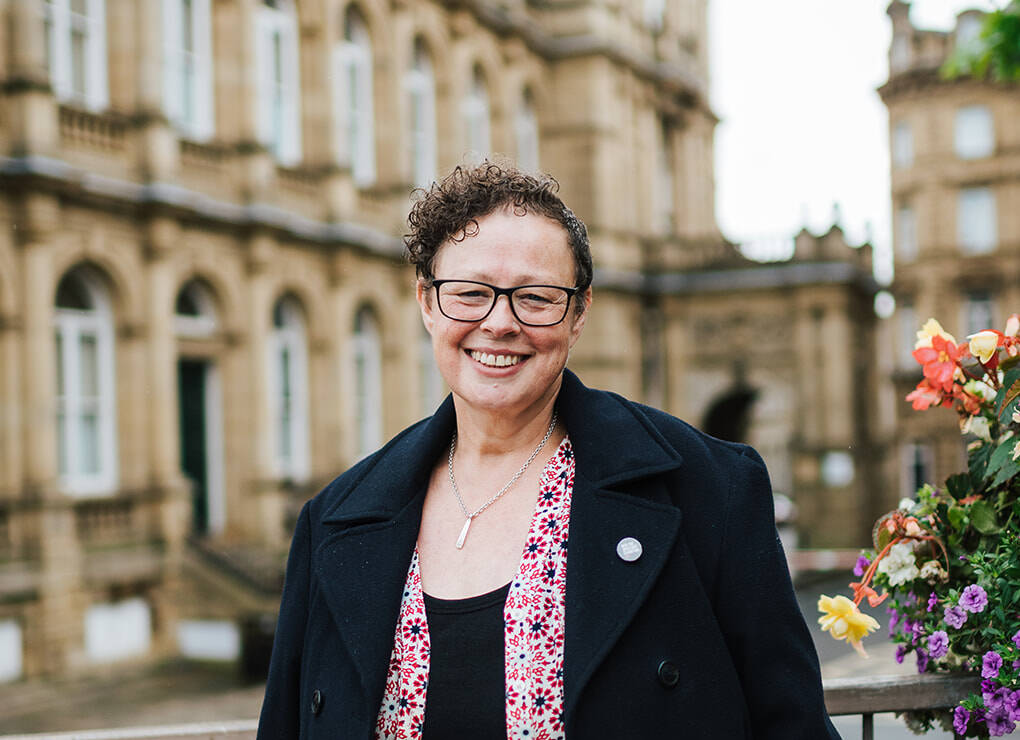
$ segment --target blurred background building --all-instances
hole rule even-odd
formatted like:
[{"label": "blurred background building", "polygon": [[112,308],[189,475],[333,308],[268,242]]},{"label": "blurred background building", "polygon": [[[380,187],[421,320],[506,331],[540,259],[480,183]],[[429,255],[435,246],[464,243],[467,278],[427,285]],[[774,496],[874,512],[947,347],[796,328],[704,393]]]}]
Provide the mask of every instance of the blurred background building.
[{"label": "blurred background building", "polygon": [[961,13],[952,32],[915,29],[909,18],[910,3],[894,0],[887,10],[894,30],[889,53],[889,78],[879,91],[889,111],[895,279],[891,287],[897,304],[884,346],[893,390],[888,408],[895,414],[892,480],[904,497],[926,482],[937,483],[966,467],[965,443],[949,412],[916,413],[900,400],[920,379],[918,365],[912,356],[918,328],[930,317],[937,317],[958,342],[987,327],[1002,330],[1009,315],[1020,309],[1020,96],[1017,85],[962,77],[947,80],[939,71],[955,49],[977,43],[984,15],[974,10]]},{"label": "blurred background building", "polygon": [[[334,475],[437,406],[445,393],[421,322],[401,244],[410,192],[455,166],[499,155],[558,177],[564,199],[588,225],[597,266],[593,315],[569,362],[585,381],[667,409],[719,437],[749,442],[762,451],[802,545],[856,547],[868,542],[871,524],[908,486],[898,478],[935,459],[933,431],[900,431],[891,372],[875,360],[879,335],[870,244],[848,245],[836,218],[826,234],[796,234],[793,258],[765,265],[747,259],[719,233],[714,217],[713,114],[707,102],[706,0],[10,0],[0,6],[0,219],[0,680],[82,673],[102,666],[166,656],[233,657],[254,638],[237,630],[246,615],[275,610],[290,526],[298,506]],[[895,133],[902,118],[916,127],[910,166],[894,174],[894,198],[914,210],[914,264],[897,241],[898,326],[937,311],[958,262],[1001,304],[1016,303],[1016,267],[986,269],[1016,228],[1016,130],[1015,108],[992,86],[941,81],[897,66],[885,90]],[[1001,198],[995,256],[968,257],[928,228],[956,210],[945,173]],[[994,112],[996,142],[990,155],[957,163],[944,139],[960,101]],[[912,93],[920,84],[947,91],[929,103]],[[902,467],[891,455],[902,432],[910,441]],[[957,286],[949,310],[963,310]],[[1013,183],[999,186],[1011,161]]]}]

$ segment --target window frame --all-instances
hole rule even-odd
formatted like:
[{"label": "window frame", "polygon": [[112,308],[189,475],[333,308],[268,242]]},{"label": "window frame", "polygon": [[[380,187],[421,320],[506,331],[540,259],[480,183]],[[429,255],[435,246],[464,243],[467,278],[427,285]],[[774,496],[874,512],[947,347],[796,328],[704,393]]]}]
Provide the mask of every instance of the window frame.
[{"label": "window frame", "polygon": [[354,386],[355,458],[360,459],[374,452],[383,443],[382,404],[382,342],[377,315],[374,309],[367,305],[360,308],[356,313],[351,341],[350,355],[352,363]]},{"label": "window frame", "polygon": [[[188,138],[197,141],[206,141],[212,138],[215,132],[213,72],[211,0],[162,0],[163,40],[163,108],[170,122]],[[183,41],[186,16],[183,6],[185,2],[191,2],[191,29],[192,49],[188,49]],[[189,67],[191,84],[188,89]]]},{"label": "window frame", "polygon": [[[963,187],[957,192],[956,225],[956,236],[961,252],[968,255],[979,255],[992,253],[997,250],[999,240],[997,199],[995,190],[988,186]],[[972,222],[988,224],[986,232],[981,235],[968,226]],[[974,211],[968,215],[964,211]]]},{"label": "window frame", "polygon": [[480,66],[476,65],[473,69],[467,92],[461,102],[460,110],[464,128],[464,150],[463,155],[467,161],[473,164],[479,164],[491,155],[491,109],[487,78]]},{"label": "window frame", "polygon": [[[87,15],[82,19],[71,11],[71,0],[44,0],[43,12],[47,45],[47,62],[50,80],[55,96],[59,101],[82,106],[91,111],[99,111],[109,106],[109,90],[106,35],[106,11],[105,0],[85,0]],[[84,34],[83,61],[86,69],[82,70],[81,91],[75,90],[75,67],[73,38],[76,28]]]},{"label": "window frame", "polygon": [[404,89],[408,99],[408,139],[410,172],[413,184],[422,187],[428,187],[437,175],[437,158],[436,85],[431,54],[422,40],[417,39],[414,46],[412,62],[404,77]]},{"label": "window frame", "polygon": [[259,142],[268,148],[279,163],[285,166],[293,166],[302,160],[300,62],[298,39],[298,21],[294,4],[289,0],[278,0],[281,7],[272,7],[263,0],[255,12],[255,63],[252,68],[255,78],[255,100],[256,134]]},{"label": "window frame", "polygon": [[540,165],[540,141],[538,120],[534,104],[534,96],[530,88],[524,88],[521,93],[518,108],[515,115],[514,124],[515,141],[518,167],[525,172],[538,172]]},{"label": "window frame", "polygon": [[[93,302],[93,308],[85,310],[59,307],[54,304],[54,340],[60,339],[55,352],[55,387],[57,439],[58,449],[58,479],[61,490],[72,496],[91,496],[112,495],[117,485],[116,412],[113,319],[106,290],[90,275],[77,271],[73,271],[61,278],[78,280]],[[97,471],[85,472],[83,438],[76,434],[84,415],[90,412],[96,414]],[[81,340],[88,335],[95,339],[96,396],[89,400],[85,398],[81,349]]]},{"label": "window frame", "polygon": [[332,56],[332,68],[335,141],[337,163],[350,167],[352,177],[359,186],[372,185],[377,179],[375,144],[373,56],[371,37],[365,20],[357,9],[351,5],[346,11],[344,23],[344,37],[335,45]]},{"label": "window frame", "polygon": [[[287,294],[275,302],[271,315],[272,327],[269,339],[268,368],[272,425],[274,473],[280,477],[299,483],[307,481],[310,476],[308,383],[309,379],[307,332],[304,314],[296,298]],[[288,378],[285,384],[281,370],[283,357],[287,357]],[[275,321],[279,311],[283,318],[282,326]],[[283,450],[285,442],[290,454],[285,454]]]},{"label": "window frame", "polygon": [[977,104],[964,106],[956,110],[954,116],[953,141],[953,149],[956,156],[964,160],[982,159],[995,154],[995,133],[994,116],[990,108],[985,105]]}]

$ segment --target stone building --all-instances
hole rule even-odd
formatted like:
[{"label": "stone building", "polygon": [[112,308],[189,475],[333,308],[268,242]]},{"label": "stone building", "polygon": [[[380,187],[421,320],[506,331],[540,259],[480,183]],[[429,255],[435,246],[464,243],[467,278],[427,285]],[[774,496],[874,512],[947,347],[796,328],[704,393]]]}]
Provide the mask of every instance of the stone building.
[{"label": "stone building", "polygon": [[901,495],[911,495],[924,481],[937,484],[966,466],[964,442],[953,414],[944,410],[914,411],[902,399],[922,377],[912,354],[917,329],[932,316],[960,341],[973,332],[988,328],[1002,329],[1009,314],[1020,311],[1020,128],[1020,88],[971,78],[944,79],[938,71],[954,49],[972,42],[980,31],[982,13],[972,10],[959,14],[954,30],[944,32],[914,28],[909,18],[910,4],[896,0],[887,8],[894,29],[889,54],[889,80],[878,90],[889,111],[895,278],[892,288],[897,304],[885,344],[896,395],[889,400],[895,411],[896,457],[891,460],[890,478],[898,484]]},{"label": "stone building", "polygon": [[588,225],[597,264],[595,312],[570,361],[590,385],[611,388],[762,448],[781,491],[795,499],[807,543],[856,545],[872,516],[852,504],[871,495],[869,374],[856,357],[872,336],[870,247],[848,248],[839,231],[799,235],[794,259],[764,267],[743,259],[716,229],[713,198],[713,114],[707,103],[706,0],[11,0],[0,5],[0,519],[0,680],[71,673],[177,653],[227,657],[238,648],[233,624],[243,613],[275,608],[283,553],[296,508],[330,478],[408,424],[432,412],[444,393],[413,295],[413,273],[401,259],[409,192],[459,163],[499,154],[558,176],[564,198]]}]

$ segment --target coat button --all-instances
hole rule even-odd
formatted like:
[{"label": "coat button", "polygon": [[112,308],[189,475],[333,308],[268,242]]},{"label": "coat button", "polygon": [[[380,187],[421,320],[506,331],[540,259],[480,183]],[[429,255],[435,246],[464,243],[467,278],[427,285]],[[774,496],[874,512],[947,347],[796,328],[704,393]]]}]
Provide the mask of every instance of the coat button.
[{"label": "coat button", "polygon": [[659,664],[657,673],[659,681],[664,687],[672,689],[678,684],[680,677],[680,673],[678,668],[672,661],[664,660]]},{"label": "coat button", "polygon": [[321,712],[323,707],[324,701],[322,693],[319,689],[315,689],[312,694],[311,701],[311,708],[312,714],[318,716]]},{"label": "coat button", "polygon": [[626,562],[633,562],[637,560],[641,557],[643,550],[641,543],[636,539],[632,537],[625,537],[619,541],[616,547],[616,551],[619,557]]}]

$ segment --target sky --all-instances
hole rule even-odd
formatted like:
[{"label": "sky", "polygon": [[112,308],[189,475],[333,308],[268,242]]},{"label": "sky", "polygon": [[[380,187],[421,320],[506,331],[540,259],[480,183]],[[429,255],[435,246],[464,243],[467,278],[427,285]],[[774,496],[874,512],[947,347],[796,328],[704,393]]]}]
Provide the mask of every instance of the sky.
[{"label": "sky", "polygon": [[[881,281],[891,277],[891,250],[887,112],[876,90],[888,76],[887,54],[892,33],[885,0],[709,0],[711,104],[720,121],[715,138],[717,219],[723,234],[757,259],[775,259],[789,256],[792,236],[804,226],[817,234],[833,224],[834,204],[838,205],[839,221],[852,245],[870,239],[875,248],[876,275]],[[990,9],[1004,5],[1003,0],[913,0],[910,17],[917,28],[948,30],[954,27],[956,14],[968,8]]]}]

